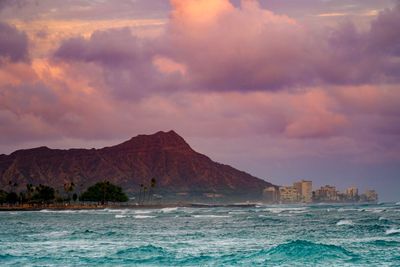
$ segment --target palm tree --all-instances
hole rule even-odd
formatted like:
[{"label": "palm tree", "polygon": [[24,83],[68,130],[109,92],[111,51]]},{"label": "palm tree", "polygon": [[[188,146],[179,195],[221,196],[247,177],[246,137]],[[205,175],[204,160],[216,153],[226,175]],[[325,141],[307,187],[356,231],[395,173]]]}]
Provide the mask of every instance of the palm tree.
[{"label": "palm tree", "polygon": [[154,189],[156,185],[156,179],[154,178],[152,178],[150,182],[150,187],[148,199],[150,204],[152,200],[153,187]]},{"label": "palm tree", "polygon": [[148,188],[146,187],[148,186],[144,186],[143,193],[143,197],[142,201],[143,205],[146,199],[146,193]]},{"label": "palm tree", "polygon": [[8,183],[8,189],[10,193],[12,191],[13,183],[10,179]]},{"label": "palm tree", "polygon": [[68,199],[69,203],[71,198],[70,196],[70,193],[74,190],[75,184],[72,182],[68,183],[65,183],[64,186],[64,190],[67,194]]},{"label": "palm tree", "polygon": [[33,191],[34,193],[34,188],[32,184],[28,184],[26,186],[27,198],[28,202],[31,198],[32,196]]},{"label": "palm tree", "polygon": [[16,187],[18,187],[18,185],[15,181],[14,184],[11,180],[8,182],[9,190],[10,191],[15,191]]},{"label": "palm tree", "polygon": [[141,198],[142,190],[144,186],[144,184],[140,184],[139,198],[138,202],[140,205],[141,201]]}]

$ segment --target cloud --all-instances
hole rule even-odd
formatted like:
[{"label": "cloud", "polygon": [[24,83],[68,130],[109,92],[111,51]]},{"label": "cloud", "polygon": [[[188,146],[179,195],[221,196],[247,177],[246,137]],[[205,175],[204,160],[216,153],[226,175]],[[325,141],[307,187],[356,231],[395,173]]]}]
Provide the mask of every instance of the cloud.
[{"label": "cloud", "polygon": [[[97,63],[105,69],[104,74],[111,88],[115,88],[123,97],[150,94],[157,91],[180,90],[233,91],[259,91],[292,90],[303,86],[338,85],[357,85],[375,83],[398,82],[400,76],[398,72],[400,62],[396,61],[399,29],[392,25],[397,25],[399,6],[384,11],[372,22],[370,31],[361,31],[350,21],[345,22],[337,27],[321,32],[311,29],[284,15],[277,15],[268,10],[261,8],[256,1],[242,1],[241,6],[237,7],[227,0],[209,1],[187,1],[173,0],[170,20],[166,26],[165,33],[157,38],[146,39],[138,38],[126,28],[94,32],[89,38],[75,37],[63,41],[54,56],[61,59]],[[171,71],[172,66],[178,71]],[[139,83],[141,88],[136,88]]]},{"label": "cloud", "polygon": [[25,4],[26,4],[26,1],[24,0],[1,0],[0,3],[0,10],[1,10],[8,7],[12,7],[16,6],[20,8]]},{"label": "cloud", "polygon": [[317,73],[326,83],[335,84],[364,84],[397,83],[400,79],[400,63],[397,58],[400,54],[400,30],[397,26],[400,22],[400,2],[395,7],[382,11],[371,23],[370,29],[366,31],[359,31],[353,22],[348,21],[343,23],[329,34],[327,49],[327,56],[321,60],[322,64],[316,64],[320,71]]},{"label": "cloud", "polygon": [[306,58],[304,53],[307,49],[303,28],[287,16],[276,15],[269,11],[260,8],[256,1],[243,1],[240,8],[236,8],[228,1],[221,0],[210,3],[209,1],[192,1],[188,4],[184,1],[172,1],[173,10],[172,17],[167,29],[164,42],[167,56],[187,67],[187,74],[194,87],[209,90],[273,90],[280,87],[294,84],[303,79],[309,71],[307,66],[303,62]]},{"label": "cloud", "polygon": [[[153,49],[153,45],[145,41],[134,36],[128,28],[112,29],[104,31],[96,31],[87,39],[80,37],[71,38],[64,41],[56,51],[54,57],[56,60],[69,62],[71,64],[75,64],[81,62],[89,64],[95,64],[101,67],[104,82],[112,92],[114,96],[121,98],[135,98],[150,94],[161,90],[165,90],[172,86],[180,88],[174,78],[179,78],[181,75],[170,75],[172,72],[165,72],[166,63],[169,63],[169,69],[174,64],[172,60],[165,59],[160,62]],[[79,67],[83,72],[87,72],[88,65],[84,66],[74,65]],[[164,64],[164,68],[160,65]]]},{"label": "cloud", "polygon": [[323,32],[317,31],[285,15],[278,15],[260,7],[255,1],[244,1],[238,6],[226,1],[175,1],[171,2],[173,10],[162,34],[156,37],[146,38],[127,28],[100,30],[61,40],[50,58],[46,57],[51,49],[30,61],[6,61],[0,68],[0,124],[0,145],[15,146],[28,141],[60,143],[59,139],[76,140],[68,145],[85,146],[89,140],[123,140],[139,133],[149,133],[163,129],[173,129],[189,138],[251,139],[255,136],[267,140],[272,149],[261,147],[264,154],[290,157],[291,150],[294,155],[351,155],[355,158],[375,153],[385,158],[398,158],[398,152],[388,148],[388,142],[397,142],[399,131],[400,96],[398,92],[397,57],[397,29],[391,26],[392,21],[397,22],[397,7],[382,12],[371,25],[371,29],[361,30],[349,21]]},{"label": "cloud", "polygon": [[24,61],[29,61],[28,44],[28,39],[25,33],[20,31],[16,28],[6,23],[0,21],[0,60],[9,60],[13,62]]},{"label": "cloud", "polygon": [[400,23],[400,2],[396,2],[398,3],[394,8],[390,9],[386,9],[379,14],[376,20],[372,21],[370,31],[368,37],[369,45],[369,49],[376,52],[380,54],[387,54],[395,56],[400,56],[400,30],[398,26]]},{"label": "cloud", "polygon": [[120,29],[103,31],[96,31],[87,40],[82,37],[77,37],[68,39],[62,43],[55,53],[55,57],[67,60],[78,60],[88,62],[95,62],[103,65],[116,67],[120,66],[133,65],[142,58],[147,57],[144,53],[145,51],[138,46],[138,39],[134,36],[133,36],[128,28],[124,28]]}]

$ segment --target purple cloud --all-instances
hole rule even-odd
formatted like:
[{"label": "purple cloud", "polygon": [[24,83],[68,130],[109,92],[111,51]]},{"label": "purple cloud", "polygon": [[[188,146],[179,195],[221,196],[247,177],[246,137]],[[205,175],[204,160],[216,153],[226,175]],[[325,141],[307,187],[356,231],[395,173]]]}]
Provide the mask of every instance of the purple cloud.
[{"label": "purple cloud", "polygon": [[[134,98],[165,90],[169,88],[179,89],[179,85],[180,75],[174,74],[172,75],[160,73],[153,61],[156,55],[155,44],[150,43],[135,37],[128,28],[112,29],[104,31],[95,31],[88,40],[81,37],[76,37],[64,40],[54,54],[54,59],[67,61],[73,64],[76,62],[83,62],[89,64],[93,63],[100,66],[103,71],[103,79],[115,96],[122,98]],[[82,71],[85,71],[85,67],[82,67]]]},{"label": "purple cloud", "polygon": [[128,28],[124,28],[105,31],[95,31],[88,40],[87,40],[82,37],[75,37],[64,41],[55,53],[55,57],[67,60],[75,60],[98,63],[103,65],[116,67],[121,66],[132,66],[143,60],[147,60],[145,51],[140,45],[138,39],[134,36],[133,36]]},{"label": "purple cloud", "polygon": [[391,9],[386,9],[380,13],[376,19],[371,23],[371,29],[368,36],[369,46],[370,50],[378,52],[380,54],[386,54],[396,56],[400,56],[400,0],[395,7]]},{"label": "purple cloud", "polygon": [[[372,22],[370,31],[361,31],[351,22],[344,23],[329,31],[323,33],[307,28],[286,16],[278,15],[259,7],[256,2],[243,2],[240,8],[234,6],[228,1],[220,0],[208,11],[209,6],[203,5],[201,1],[192,1],[182,5],[180,1],[172,1],[173,11],[165,33],[157,39],[144,41],[136,37],[127,29],[117,29],[101,32],[95,32],[88,40],[78,37],[65,40],[55,54],[55,58],[96,63],[106,69],[106,80],[116,88],[124,88],[125,93],[136,90],[137,84],[141,84],[141,92],[164,91],[172,86],[176,89],[219,91],[248,91],[277,90],[307,86],[332,84],[337,85],[355,85],[386,82],[397,82],[400,78],[398,61],[394,60],[400,50],[400,30],[397,26],[400,22],[400,5],[382,12]],[[173,76],[158,72],[152,61],[158,56],[165,58],[173,63],[182,65],[186,71],[184,77]],[[203,15],[193,14],[197,10],[202,10]],[[122,77],[122,71],[129,74]],[[125,70],[116,72],[116,68]]]},{"label": "purple cloud", "polygon": [[28,39],[26,33],[20,31],[15,27],[8,24],[0,21],[0,58],[4,58],[10,60],[14,62],[21,61],[29,61],[28,44]]}]

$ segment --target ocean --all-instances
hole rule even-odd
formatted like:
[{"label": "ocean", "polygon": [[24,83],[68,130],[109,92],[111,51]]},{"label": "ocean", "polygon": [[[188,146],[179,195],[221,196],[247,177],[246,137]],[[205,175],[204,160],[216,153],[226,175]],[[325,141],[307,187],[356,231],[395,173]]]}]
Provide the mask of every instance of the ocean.
[{"label": "ocean", "polygon": [[66,210],[58,211],[48,210],[36,211],[0,212],[0,266],[400,266],[400,203],[370,205],[261,205],[254,207],[229,207],[141,209]]}]

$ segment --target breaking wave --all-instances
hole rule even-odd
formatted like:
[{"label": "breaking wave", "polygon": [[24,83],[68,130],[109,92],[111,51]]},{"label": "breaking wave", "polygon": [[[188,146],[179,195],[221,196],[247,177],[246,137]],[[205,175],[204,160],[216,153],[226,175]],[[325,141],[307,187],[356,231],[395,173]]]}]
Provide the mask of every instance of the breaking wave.
[{"label": "breaking wave", "polygon": [[341,220],[336,223],[337,226],[348,225],[354,225],[353,221],[349,220]]},{"label": "breaking wave", "polygon": [[385,232],[386,235],[391,235],[400,234],[400,229],[396,228],[389,228],[391,229],[387,229]]},{"label": "breaking wave", "polygon": [[271,259],[287,259],[287,261],[300,261],[304,260],[311,263],[316,262],[324,261],[326,262],[330,259],[355,260],[359,256],[341,246],[333,245],[329,244],[315,243],[310,241],[300,240],[295,240],[287,243],[281,244],[268,250],[266,253]]}]

